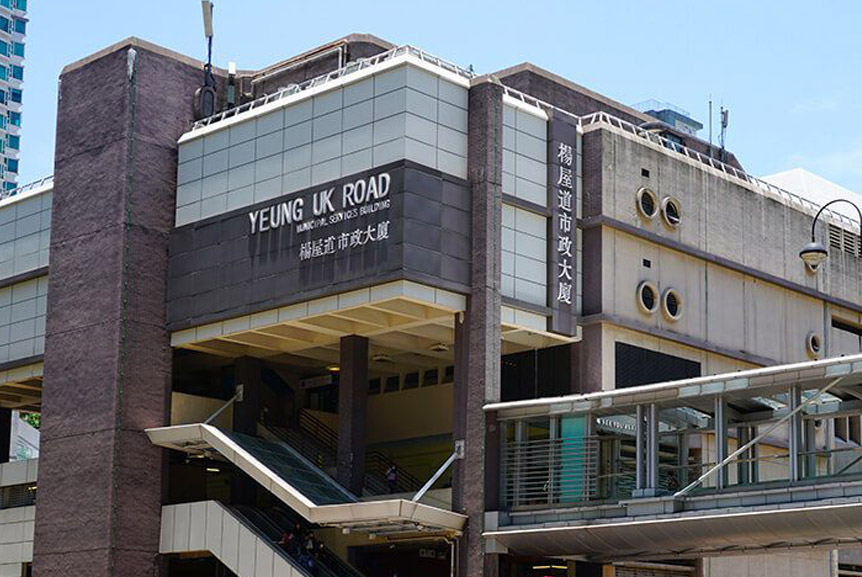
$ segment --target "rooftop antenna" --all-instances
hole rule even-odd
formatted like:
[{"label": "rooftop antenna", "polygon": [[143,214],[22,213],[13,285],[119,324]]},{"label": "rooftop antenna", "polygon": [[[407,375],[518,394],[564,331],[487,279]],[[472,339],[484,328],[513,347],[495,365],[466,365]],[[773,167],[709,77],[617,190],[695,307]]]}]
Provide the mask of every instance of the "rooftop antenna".
[{"label": "rooftop antenna", "polygon": [[712,98],[710,93],[709,100],[709,155],[711,158],[713,155],[713,103]]},{"label": "rooftop antenna", "polygon": [[720,126],[721,128],[719,137],[721,150],[720,153],[720,159],[723,163],[725,160],[725,143],[726,133],[729,122],[729,110],[722,106],[720,110]]},{"label": "rooftop antenna", "polygon": [[212,55],[213,23],[212,25],[214,3],[210,0],[201,0],[204,31],[207,42],[207,62],[204,69],[204,80],[203,85],[195,92],[195,115],[196,119],[206,118],[215,114],[215,102],[216,98],[215,87],[215,79],[212,73]]}]

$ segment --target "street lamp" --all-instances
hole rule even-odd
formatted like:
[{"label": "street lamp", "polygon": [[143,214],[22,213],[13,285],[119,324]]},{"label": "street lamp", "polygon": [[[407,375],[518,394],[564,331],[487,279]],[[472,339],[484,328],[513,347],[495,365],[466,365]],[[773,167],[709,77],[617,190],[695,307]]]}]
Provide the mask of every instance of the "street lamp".
[{"label": "street lamp", "polygon": [[828,251],[824,245],[815,239],[815,226],[820,216],[827,207],[835,203],[844,202],[851,205],[859,213],[860,221],[860,226],[862,226],[862,210],[854,203],[846,199],[835,199],[822,206],[817,213],[812,223],[811,236],[811,240],[802,249],[799,254],[800,257],[812,271],[816,271],[819,266],[825,261],[828,255]]}]

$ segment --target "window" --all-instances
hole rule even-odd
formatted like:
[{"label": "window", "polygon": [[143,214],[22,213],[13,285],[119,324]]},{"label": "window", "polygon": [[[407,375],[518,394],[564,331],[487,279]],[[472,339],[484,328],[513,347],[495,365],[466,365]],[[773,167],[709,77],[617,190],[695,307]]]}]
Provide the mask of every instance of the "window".
[{"label": "window", "polygon": [[16,135],[9,134],[7,138],[8,145],[10,149],[20,150],[20,136]]},{"label": "window", "polygon": [[9,32],[10,30],[10,20],[2,16],[0,16],[0,30],[4,31],[5,32]]},{"label": "window", "polygon": [[423,374],[422,386],[432,386],[438,384],[438,378],[439,372],[437,368],[433,369],[425,370]]},{"label": "window", "polygon": [[[23,80],[23,67],[14,65],[12,67],[12,78],[19,80]],[[5,71],[3,77],[5,80]]]},{"label": "window", "polygon": [[399,390],[399,375],[388,376],[385,383],[384,393],[395,392]]},{"label": "window", "polygon": [[18,103],[22,103],[22,90],[20,89],[12,88],[10,91],[10,98],[12,102]]},{"label": "window", "polygon": [[662,213],[664,221],[670,228],[675,228],[680,225],[681,217],[681,210],[679,201],[672,197],[668,196],[663,199],[662,204]]},{"label": "window", "polygon": [[27,10],[27,0],[15,0],[15,6],[18,10],[25,11]]},{"label": "window", "polygon": [[14,55],[23,58],[25,54],[24,53],[25,49],[23,43],[14,42],[12,43],[13,47],[13,51]]},{"label": "window", "polygon": [[403,390],[417,388],[419,385],[419,372],[412,372],[405,375]]},{"label": "window", "polygon": [[832,319],[832,333],[829,346],[829,356],[833,357],[842,355],[855,354],[862,352],[862,327],[851,324],[838,319]]},{"label": "window", "polygon": [[9,111],[9,123],[14,126],[21,126],[21,112]]},{"label": "window", "polygon": [[655,285],[649,281],[642,281],[637,289],[637,302],[641,311],[646,314],[653,314],[658,307],[658,291]]},{"label": "window", "polygon": [[26,20],[18,19],[14,19],[14,28],[15,32],[22,34],[26,34],[26,24],[27,24]]},{"label": "window", "polygon": [[454,383],[454,365],[445,366],[443,378],[443,383]]},{"label": "window", "polygon": [[0,140],[0,154],[5,153],[6,147],[6,143],[4,140]]},{"label": "window", "polygon": [[654,192],[650,188],[642,187],[637,191],[636,200],[636,205],[639,212],[644,218],[651,219],[654,217],[657,211],[657,200]]},{"label": "window", "polygon": [[6,91],[1,89],[0,90],[0,104],[6,104]]},{"label": "window", "polygon": [[17,183],[11,181],[7,181],[3,183],[6,190],[12,190],[16,188],[17,188]]},{"label": "window", "polygon": [[375,378],[368,381],[368,394],[371,395],[379,394],[381,391],[381,378]]},{"label": "window", "polygon": [[0,40],[0,55],[8,56],[9,54],[9,46],[7,42]]},{"label": "window", "polygon": [[0,129],[5,129],[7,126],[7,119],[5,115],[0,115]]},{"label": "window", "polygon": [[10,172],[17,173],[18,171],[18,160],[16,159],[6,158],[5,161],[7,170]]},{"label": "window", "polygon": [[681,318],[683,310],[683,304],[681,294],[675,289],[671,288],[666,290],[663,297],[662,310],[666,318],[672,321],[676,321]]},{"label": "window", "polygon": [[8,72],[6,67],[4,66],[0,66],[0,80],[7,80],[8,76]]},{"label": "window", "polygon": [[701,376],[701,366],[698,362],[662,353],[623,343],[617,342],[615,346],[615,374],[616,388],[622,388]]},{"label": "window", "polygon": [[10,8],[12,7],[11,2],[11,0],[0,0],[0,6],[7,7],[5,8]]}]

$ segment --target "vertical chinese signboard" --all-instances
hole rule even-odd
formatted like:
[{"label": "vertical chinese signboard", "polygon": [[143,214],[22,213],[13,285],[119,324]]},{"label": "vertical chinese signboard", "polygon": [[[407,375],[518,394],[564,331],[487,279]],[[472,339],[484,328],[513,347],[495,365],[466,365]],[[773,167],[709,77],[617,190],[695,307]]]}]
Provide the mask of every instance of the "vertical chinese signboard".
[{"label": "vertical chinese signboard", "polygon": [[573,337],[576,333],[576,256],[577,252],[576,239],[577,128],[575,119],[551,110],[548,129],[548,177],[550,217],[548,236],[548,301],[551,311],[549,331]]}]

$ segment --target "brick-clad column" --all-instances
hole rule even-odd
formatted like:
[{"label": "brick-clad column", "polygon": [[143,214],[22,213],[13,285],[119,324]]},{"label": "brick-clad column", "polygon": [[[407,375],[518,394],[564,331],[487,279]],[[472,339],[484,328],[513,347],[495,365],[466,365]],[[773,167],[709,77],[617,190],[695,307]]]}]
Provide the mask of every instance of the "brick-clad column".
[{"label": "brick-clad column", "polygon": [[62,73],[58,107],[41,440],[33,573],[42,577],[157,576],[164,453],[149,442],[143,429],[166,424],[171,381],[171,351],[165,321],[168,236],[173,226],[177,152],[176,141],[191,121],[193,92],[202,80],[199,64],[133,38],[65,68]]},{"label": "brick-clad column", "polygon": [[368,338],[352,335],[341,338],[340,346],[339,397],[338,408],[339,412],[337,464],[337,480],[356,495],[361,495],[364,484],[366,443],[366,414],[368,383]]},{"label": "brick-clad column", "polygon": [[500,451],[488,448],[485,444],[498,442],[493,435],[489,439],[483,404],[500,400],[501,331],[500,324],[501,291],[502,195],[502,87],[489,83],[482,83],[471,88],[469,94],[468,147],[468,169],[472,198],[472,287],[463,325],[456,318],[456,365],[454,394],[455,408],[454,439],[465,441],[465,459],[456,462],[453,480],[453,508],[468,515],[468,524],[459,543],[459,571],[462,576],[476,577],[497,575],[496,556],[484,555],[482,534],[484,513],[488,499],[496,500],[496,491],[487,491],[487,487],[496,486],[498,480],[487,466]]}]

